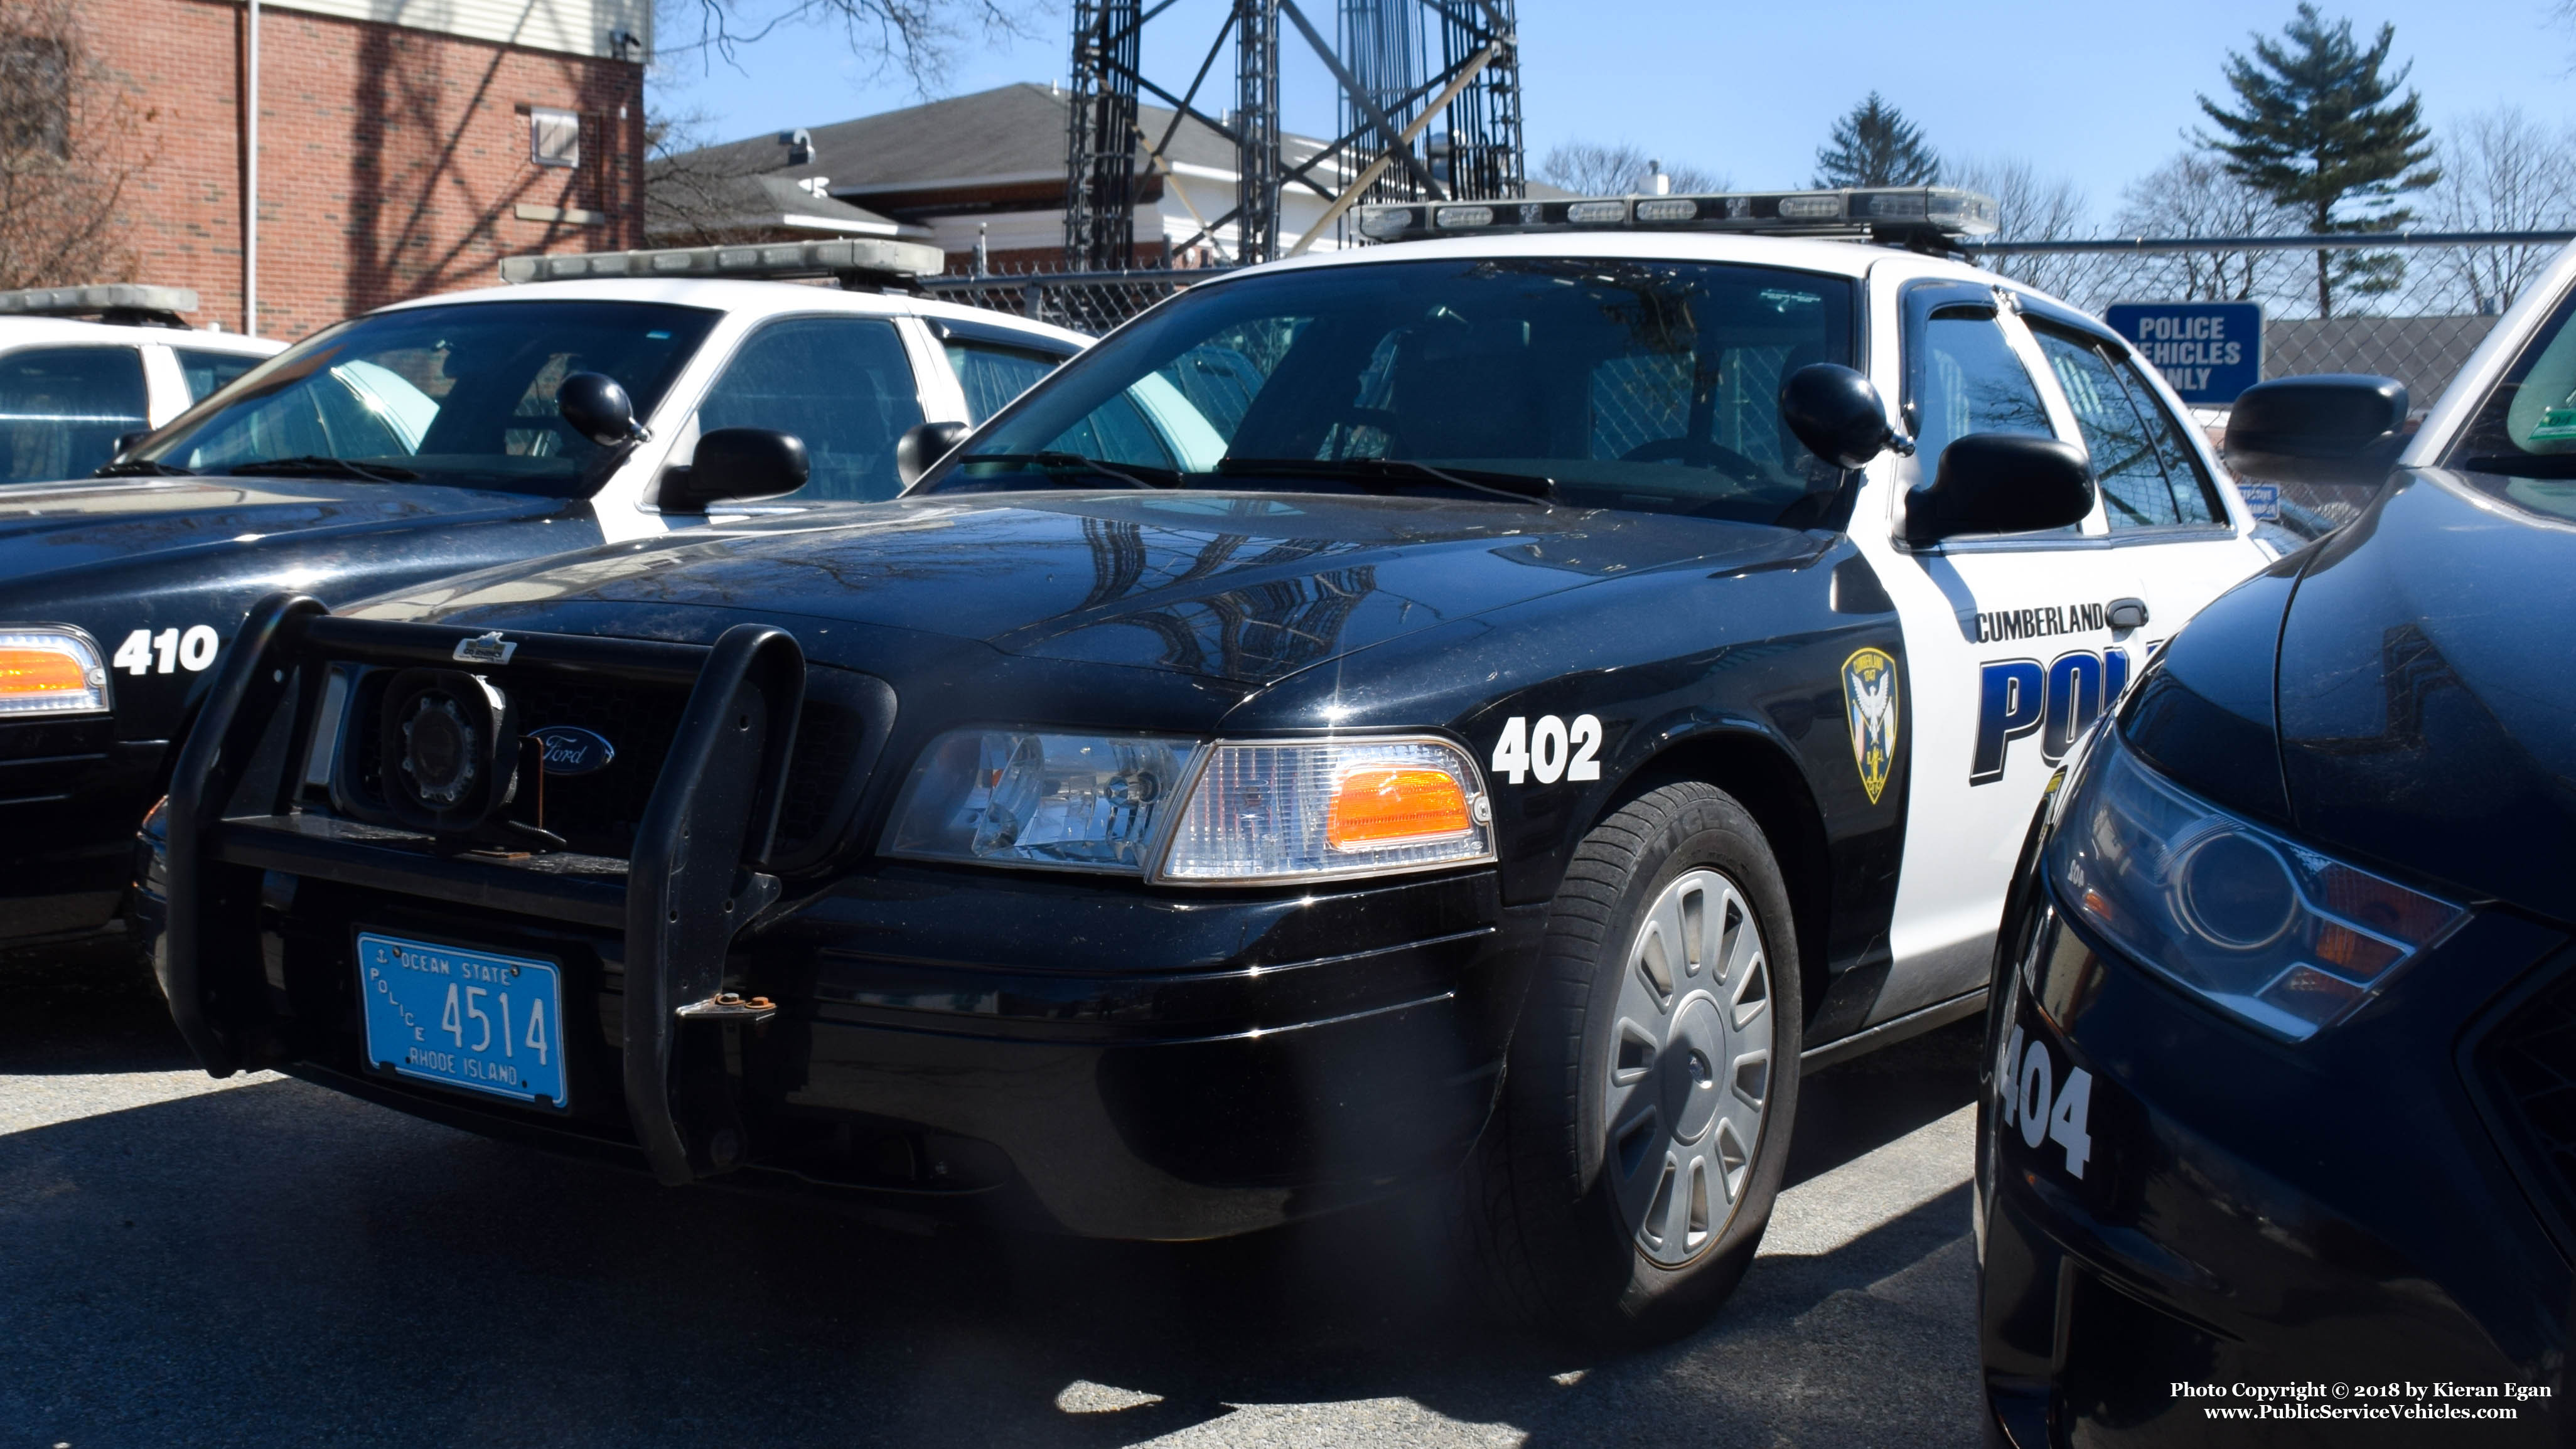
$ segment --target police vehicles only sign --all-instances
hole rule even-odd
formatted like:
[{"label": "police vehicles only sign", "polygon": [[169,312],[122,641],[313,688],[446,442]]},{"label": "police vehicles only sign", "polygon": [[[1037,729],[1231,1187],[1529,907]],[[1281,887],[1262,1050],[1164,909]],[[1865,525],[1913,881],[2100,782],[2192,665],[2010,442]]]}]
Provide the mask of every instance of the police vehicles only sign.
[{"label": "police vehicles only sign", "polygon": [[2157,367],[2184,403],[2226,406],[2261,379],[2263,319],[2259,302],[2145,302],[2114,304],[2104,315],[2109,326],[2131,342],[2142,356]]}]

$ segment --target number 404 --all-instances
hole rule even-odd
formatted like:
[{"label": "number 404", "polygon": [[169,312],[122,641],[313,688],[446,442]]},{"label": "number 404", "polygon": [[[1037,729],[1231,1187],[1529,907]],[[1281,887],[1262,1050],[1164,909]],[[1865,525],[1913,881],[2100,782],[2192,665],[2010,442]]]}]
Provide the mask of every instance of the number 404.
[{"label": "number 404", "polygon": [[2053,1061],[2045,1043],[2033,1038],[2026,1042],[2023,1028],[2016,1026],[2007,1040],[1996,1068],[2002,1126],[2018,1126],[2026,1146],[2037,1150],[2043,1141],[2054,1141],[2064,1148],[2066,1169],[2073,1178],[2082,1179],[2090,1152],[2088,1125],[2091,1079],[2089,1071],[2071,1064],[2062,1086],[2053,1082]]}]

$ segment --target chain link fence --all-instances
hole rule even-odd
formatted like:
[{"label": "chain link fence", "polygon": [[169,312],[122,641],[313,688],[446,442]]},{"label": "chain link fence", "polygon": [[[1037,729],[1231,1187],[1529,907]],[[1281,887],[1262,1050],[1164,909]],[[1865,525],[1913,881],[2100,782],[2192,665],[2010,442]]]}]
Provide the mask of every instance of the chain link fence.
[{"label": "chain link fence", "polygon": [[2475,348],[2576,231],[1970,242],[1966,250],[1978,264],[2096,313],[2123,302],[2252,301],[2264,307],[2262,375],[2268,378],[2327,371],[2391,376],[2406,384],[2417,409],[2429,408]]},{"label": "chain link fence", "polygon": [[952,274],[923,279],[921,284],[928,295],[962,304],[1004,312],[1100,336],[1158,302],[1198,281],[1221,275],[1223,269],[1142,269],[1133,271]]}]

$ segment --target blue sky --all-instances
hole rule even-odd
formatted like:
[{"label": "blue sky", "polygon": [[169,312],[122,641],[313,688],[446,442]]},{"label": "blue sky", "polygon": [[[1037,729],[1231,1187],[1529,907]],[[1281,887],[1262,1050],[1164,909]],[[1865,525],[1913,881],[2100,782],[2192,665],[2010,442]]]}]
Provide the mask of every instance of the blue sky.
[{"label": "blue sky", "polygon": [[[2099,214],[2116,208],[2121,187],[2175,152],[2198,117],[2193,93],[2219,90],[2226,52],[2247,47],[2249,29],[2275,33],[2296,9],[2292,0],[2169,0],[2147,5],[2061,0],[1939,6],[1842,0],[1750,5],[1697,0],[1520,0],[1525,118],[1532,165],[1558,142],[1631,140],[1668,159],[1695,163],[1749,186],[1804,183],[1830,121],[1873,87],[1905,110],[1945,154],[2021,157],[2084,188]],[[2349,17],[2364,36],[2390,21],[2437,131],[2448,117],[2511,101],[2553,126],[2576,118],[2576,25],[2552,21],[2553,0],[2430,0],[2348,7],[2326,1],[2328,15]],[[837,31],[787,28],[738,54],[738,68],[692,49],[694,0],[664,5],[653,104],[701,114],[716,140],[838,120],[918,100],[910,79],[861,64]],[[1066,68],[1065,12],[1032,12],[1030,39],[971,38],[934,94],[960,94],[1018,80],[1061,78]],[[1224,16],[1226,0],[1180,0],[1149,27],[1146,72],[1179,90]],[[1331,133],[1331,81],[1289,33],[1283,104],[1291,130]],[[1211,87],[1229,91],[1230,56],[1220,59]],[[1305,10],[1323,24],[1334,0],[1305,0]],[[765,0],[738,0],[751,13]]]}]

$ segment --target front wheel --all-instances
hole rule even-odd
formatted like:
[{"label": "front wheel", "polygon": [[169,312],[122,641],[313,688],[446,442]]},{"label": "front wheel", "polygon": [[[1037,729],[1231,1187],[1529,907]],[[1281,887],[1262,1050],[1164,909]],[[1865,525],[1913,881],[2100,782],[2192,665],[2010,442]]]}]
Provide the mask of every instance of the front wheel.
[{"label": "front wheel", "polygon": [[1468,1170],[1459,1218],[1489,1299],[1517,1320],[1614,1341],[1645,1341],[1688,1331],[1716,1308],[1749,1266],[1778,1191],[1794,1116],[1801,1031],[1799,966],[1784,880],[1757,823],[1730,795],[1702,782],[1679,782],[1648,792],[1602,821],[1581,842],[1552,907],[1539,971],[1512,1046],[1501,1099]]}]

